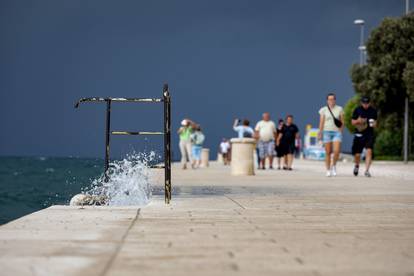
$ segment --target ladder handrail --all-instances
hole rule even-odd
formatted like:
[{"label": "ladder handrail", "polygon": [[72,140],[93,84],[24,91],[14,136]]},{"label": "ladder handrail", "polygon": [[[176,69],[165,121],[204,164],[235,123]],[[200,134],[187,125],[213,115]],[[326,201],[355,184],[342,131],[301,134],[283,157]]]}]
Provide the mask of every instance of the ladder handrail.
[{"label": "ladder handrail", "polygon": [[117,102],[163,102],[164,100],[160,98],[130,98],[114,97],[116,98],[109,97],[103,98],[105,97],[88,97],[86,98],[80,98],[75,104],[75,108],[79,108],[80,103],[89,102],[104,102],[108,101]]},{"label": "ladder handrail", "polygon": [[114,135],[164,135],[164,132],[152,131],[111,131],[111,134]]},{"label": "ladder handrail", "polygon": [[[106,109],[105,148],[105,181],[109,180],[108,172],[109,168],[110,140],[111,135],[164,135],[164,163],[165,177],[164,183],[165,189],[165,202],[170,204],[171,196],[171,98],[169,93],[168,84],[164,84],[162,98],[130,98],[114,97],[116,98],[108,97],[96,97],[80,98],[73,107],[78,108],[81,103],[90,102],[106,102]],[[111,102],[128,102],[159,103],[164,102],[164,132],[146,131],[137,132],[125,131],[111,131],[110,125],[111,113]],[[162,167],[156,166],[158,168]]]}]

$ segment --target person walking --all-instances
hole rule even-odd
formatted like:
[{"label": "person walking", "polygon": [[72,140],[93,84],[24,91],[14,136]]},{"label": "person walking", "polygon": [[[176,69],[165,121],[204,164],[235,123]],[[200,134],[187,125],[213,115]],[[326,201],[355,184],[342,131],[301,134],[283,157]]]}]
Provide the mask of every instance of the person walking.
[{"label": "person walking", "polygon": [[179,137],[179,145],[181,156],[181,161],[182,169],[187,169],[187,162],[188,162],[192,163],[191,158],[191,146],[192,148],[191,141],[191,134],[193,131],[193,127],[191,126],[195,124],[189,119],[185,119],[181,121],[181,126],[178,131]]},{"label": "person walking", "polygon": [[228,140],[224,138],[223,138],[221,143],[220,144],[220,153],[222,154],[223,160],[224,165],[228,165],[230,162],[230,152],[231,146]]},{"label": "person walking", "polygon": [[[333,93],[329,93],[327,96],[327,105],[323,107],[319,110],[320,117],[318,138],[323,141],[325,148],[326,155],[325,159],[326,171],[327,169],[326,176],[328,177],[337,175],[336,166],[339,156],[341,148],[342,137],[342,133],[344,125],[344,118],[343,107],[336,105],[336,95]],[[333,152],[333,160],[331,160],[331,155]]]},{"label": "person walking", "polygon": [[275,124],[270,118],[270,114],[266,111],[262,116],[262,120],[257,123],[255,127],[255,137],[258,141],[259,157],[260,161],[260,165],[259,169],[265,169],[265,163],[267,157],[269,161],[269,169],[273,169],[273,157],[275,153],[275,148],[276,128]]},{"label": "person walking", "polygon": [[354,156],[354,162],[355,164],[353,172],[354,176],[358,176],[359,171],[359,167],[361,154],[364,148],[366,149],[365,160],[365,171],[364,175],[367,177],[372,177],[369,171],[372,161],[374,143],[375,143],[374,129],[377,123],[377,111],[371,106],[369,97],[365,96],[361,98],[361,106],[358,107],[353,111],[351,124],[356,127],[355,128],[353,143],[352,148],[352,153]]},{"label": "person walking", "polygon": [[293,116],[289,114],[286,118],[286,122],[280,134],[280,141],[282,152],[285,162],[285,164],[284,169],[288,170],[292,170],[292,166],[294,157],[294,154],[296,149],[295,142],[298,137],[299,139],[299,130],[297,126],[293,123]]},{"label": "person walking", "polygon": [[194,130],[190,137],[192,148],[192,161],[191,165],[193,169],[199,168],[201,164],[201,158],[202,146],[204,142],[206,136],[202,133],[200,125],[197,125]]},{"label": "person walking", "polygon": [[277,160],[278,167],[277,168],[279,171],[281,168],[281,164],[283,156],[283,153],[281,145],[281,134],[283,130],[284,125],[284,121],[283,119],[279,119],[278,124],[276,131],[276,139],[275,144],[276,142],[275,148]]},{"label": "person walking", "polygon": [[243,120],[241,125],[240,126],[241,120],[237,119],[235,119],[233,126],[233,130],[237,132],[238,134],[238,138],[252,138],[254,135],[254,130],[249,126],[250,124],[249,120],[245,119]]}]

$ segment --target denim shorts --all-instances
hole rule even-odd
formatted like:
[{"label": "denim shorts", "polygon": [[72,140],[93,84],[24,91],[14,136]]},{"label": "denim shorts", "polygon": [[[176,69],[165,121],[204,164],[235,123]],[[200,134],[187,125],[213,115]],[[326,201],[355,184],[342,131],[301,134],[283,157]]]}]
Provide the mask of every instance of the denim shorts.
[{"label": "denim shorts", "polygon": [[323,143],[338,142],[342,142],[342,133],[338,131],[323,131]]},{"label": "denim shorts", "polygon": [[201,156],[202,146],[196,145],[192,145],[192,154],[193,160],[197,160],[197,161],[201,160]]}]

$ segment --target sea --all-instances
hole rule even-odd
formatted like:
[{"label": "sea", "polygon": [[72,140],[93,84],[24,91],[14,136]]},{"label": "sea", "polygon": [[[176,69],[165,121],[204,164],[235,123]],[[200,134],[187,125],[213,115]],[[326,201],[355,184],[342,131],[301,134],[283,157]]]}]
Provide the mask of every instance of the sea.
[{"label": "sea", "polygon": [[112,198],[108,205],[144,205],[149,202],[151,195],[151,189],[149,181],[149,166],[155,162],[155,153],[148,154],[133,154],[121,159],[111,162],[110,180],[102,190],[104,160],[97,158],[55,157],[0,157],[0,225],[34,212],[53,205],[68,205],[72,196],[80,193],[95,194],[104,191]]}]

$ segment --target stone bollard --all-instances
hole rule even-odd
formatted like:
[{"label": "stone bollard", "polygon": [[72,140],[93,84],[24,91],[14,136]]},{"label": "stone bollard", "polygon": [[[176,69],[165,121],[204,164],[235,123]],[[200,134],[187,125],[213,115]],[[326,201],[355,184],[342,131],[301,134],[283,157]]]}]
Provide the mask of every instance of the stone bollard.
[{"label": "stone bollard", "polygon": [[221,164],[223,163],[223,155],[222,154],[218,152],[217,155],[217,162]]},{"label": "stone bollard", "polygon": [[205,148],[202,149],[201,158],[201,165],[199,166],[204,167],[208,167],[209,165],[209,149]]},{"label": "stone bollard", "polygon": [[252,138],[232,138],[231,141],[232,149],[231,172],[232,175],[254,175],[254,152],[256,144],[256,140]]}]

